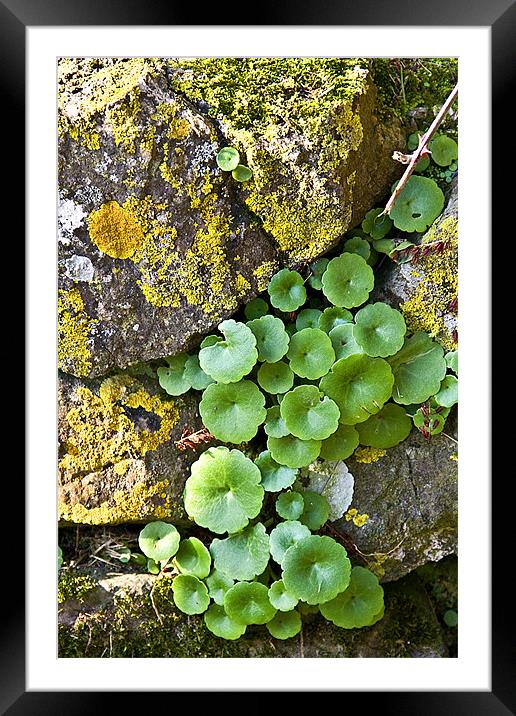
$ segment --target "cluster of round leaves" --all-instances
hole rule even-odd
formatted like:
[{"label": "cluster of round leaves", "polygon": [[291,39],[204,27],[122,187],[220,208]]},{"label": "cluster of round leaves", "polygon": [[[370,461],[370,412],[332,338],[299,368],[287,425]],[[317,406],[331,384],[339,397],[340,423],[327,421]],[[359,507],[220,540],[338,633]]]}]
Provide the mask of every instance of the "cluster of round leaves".
[{"label": "cluster of round leaves", "polygon": [[239,182],[245,182],[251,179],[252,175],[252,171],[246,166],[240,163],[240,156],[238,150],[230,146],[226,146],[220,150],[216,157],[216,161],[219,168],[223,171],[231,172],[234,179]]}]

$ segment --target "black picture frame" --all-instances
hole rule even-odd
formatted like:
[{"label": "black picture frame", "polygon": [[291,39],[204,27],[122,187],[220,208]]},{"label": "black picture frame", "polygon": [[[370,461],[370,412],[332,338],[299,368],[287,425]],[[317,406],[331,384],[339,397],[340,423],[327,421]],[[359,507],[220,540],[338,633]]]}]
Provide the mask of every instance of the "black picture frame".
[{"label": "black picture frame", "polygon": [[[287,3],[260,4],[259,17],[245,18],[238,12],[238,23],[227,23],[220,6],[202,12],[203,25],[235,24],[266,25],[482,26],[491,28],[492,44],[492,137],[507,137],[507,123],[513,123],[512,112],[507,116],[507,106],[515,72],[516,7],[512,0],[455,0],[390,0],[386,2],[363,0],[359,3],[345,0],[339,3],[299,3],[294,7]],[[10,187],[16,188],[8,203],[23,195],[21,189],[25,184],[25,32],[27,27],[43,26],[110,25],[194,25],[199,18],[197,9],[184,3],[177,8],[174,3],[148,0],[0,0],[0,83],[4,108],[0,115],[3,125],[3,160]],[[488,692],[346,692],[345,708],[349,711],[360,698],[360,709],[377,702],[383,713],[396,713],[400,716],[457,714],[505,716],[516,711],[514,655],[515,648],[508,622],[514,613],[512,592],[507,591],[498,574],[504,574],[509,553],[503,548],[513,541],[503,534],[509,520],[493,520],[492,581],[492,690]],[[0,663],[0,711],[11,716],[30,714],[78,714],[103,713],[113,708],[113,697],[120,698],[120,694],[101,692],[27,692],[25,684],[25,614],[22,599],[13,599],[4,613]],[[502,214],[503,207],[514,205],[508,195],[512,182],[499,180],[496,191],[492,192],[492,215]],[[23,480],[4,485],[4,495],[9,504],[23,505],[25,500]],[[508,155],[492,146],[492,177],[502,176]],[[492,480],[492,504],[502,505],[502,485]],[[17,213],[17,235],[22,233],[24,210],[22,206]],[[138,704],[138,695],[130,693],[131,702]],[[16,264],[22,260],[17,246]],[[17,574],[17,594],[22,594]]]}]

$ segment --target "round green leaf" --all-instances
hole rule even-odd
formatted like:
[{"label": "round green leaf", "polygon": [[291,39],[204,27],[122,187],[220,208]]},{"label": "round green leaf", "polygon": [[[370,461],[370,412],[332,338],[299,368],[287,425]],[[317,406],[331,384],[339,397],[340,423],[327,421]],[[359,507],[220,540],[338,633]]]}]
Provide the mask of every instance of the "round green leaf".
[{"label": "round green leaf", "polygon": [[195,354],[188,357],[185,363],[184,372],[184,377],[195,390],[204,390],[209,384],[213,383],[213,379],[204,372],[200,366],[198,354]]},{"label": "round green leaf", "polygon": [[443,134],[436,134],[429,143],[429,148],[433,161],[440,166],[444,167],[451,165],[453,161],[458,159],[458,146],[455,140]]},{"label": "round green leaf", "polygon": [[233,147],[227,146],[229,147],[223,147],[219,152],[216,157],[217,164],[221,170],[226,171],[233,171],[238,165],[240,160],[240,156],[238,151]]},{"label": "round green leaf", "polygon": [[289,432],[281,416],[279,406],[273,406],[267,410],[267,419],[264,427],[266,435],[276,438],[280,438],[289,435]]},{"label": "round green leaf", "polygon": [[211,557],[209,551],[201,541],[195,537],[191,537],[181,541],[179,548],[175,556],[175,562],[178,569],[181,573],[195,576],[201,579],[207,577],[210,572],[211,564]]},{"label": "round green leaf", "polygon": [[419,145],[419,134],[415,132],[409,135],[407,139],[407,149],[409,152],[413,152]]},{"label": "round green leaf", "polygon": [[264,363],[257,372],[257,380],[261,388],[267,392],[274,395],[284,393],[292,388],[294,380],[294,375],[289,365],[281,361],[274,363]]},{"label": "round green leaf", "polygon": [[374,275],[372,269],[362,257],[356,254],[345,253],[330,261],[322,278],[323,292],[331,303],[339,307],[351,308],[360,305],[366,301],[374,285]]},{"label": "round green leaf", "polygon": [[335,354],[337,360],[348,357],[349,355],[362,354],[365,352],[356,340],[354,334],[355,326],[351,323],[344,323],[339,325],[338,325],[329,332],[329,336],[333,346]]},{"label": "round green leaf", "polygon": [[251,179],[253,175],[252,171],[245,165],[240,164],[232,171],[232,175],[235,180],[239,182],[245,182]]},{"label": "round green leaf", "polygon": [[371,571],[359,566],[352,568],[350,582],[348,587],[334,598],[319,605],[322,615],[337,626],[349,629],[363,627],[369,625],[374,617],[383,609],[383,589],[379,583],[377,578]]},{"label": "round green leaf", "polygon": [[367,261],[370,257],[371,252],[371,248],[369,242],[365,239],[358,236],[355,236],[345,241],[343,249],[344,253],[354,253],[359,255]]},{"label": "round green leaf", "polygon": [[316,492],[307,490],[302,493],[304,504],[303,511],[298,520],[312,531],[318,530],[329,519],[329,505],[327,500],[323,495]]},{"label": "round green leaf", "polygon": [[434,180],[425,177],[412,175],[409,179],[396,200],[390,214],[395,226],[399,229],[408,233],[425,231],[441,212],[444,206],[444,194]]},{"label": "round green leaf", "polygon": [[273,276],[269,284],[268,289],[272,305],[276,308],[284,312],[290,312],[295,311],[306,302],[306,291],[302,276],[296,271],[291,271],[285,268],[281,270]]},{"label": "round green leaf", "polygon": [[142,552],[149,558],[157,562],[164,561],[176,554],[180,543],[180,535],[176,528],[172,525],[161,521],[157,521],[147,524],[141,531],[138,538],[139,546]]},{"label": "round green leaf", "polygon": [[453,628],[458,626],[458,613],[454,610],[448,610],[443,614],[443,619],[446,625]]},{"label": "round green leaf", "polygon": [[301,310],[296,319],[296,328],[299,332],[305,328],[318,328],[319,323],[319,319],[323,312],[314,308],[309,308]]},{"label": "round green leaf", "polygon": [[199,410],[205,426],[216,438],[222,441],[237,444],[249,440],[256,435],[258,428],[266,419],[265,400],[264,396],[252,381],[243,380],[237,383],[225,384],[216,383],[208,386],[204,392],[199,405]]},{"label": "round green leaf", "polygon": [[290,366],[294,373],[303,378],[314,380],[326,374],[335,360],[335,355],[330,338],[321,329],[305,328],[293,335],[290,340],[290,344],[287,355],[290,361]]},{"label": "round green leaf", "polygon": [[258,352],[258,360],[270,363],[274,363],[280,360],[287,352],[289,344],[289,337],[285,330],[284,324],[282,320],[274,316],[269,314],[248,322],[247,325],[253,333],[256,339],[256,344]]},{"label": "round green leaf", "polygon": [[172,585],[174,600],[175,604],[179,610],[189,615],[198,614],[205,612],[209,605],[210,599],[206,585],[195,576],[184,574],[180,574],[174,578]]},{"label": "round green leaf", "polygon": [[244,309],[244,313],[246,317],[249,321],[254,320],[260,318],[265,315],[269,313],[269,307],[267,303],[263,298],[257,297],[245,305]]},{"label": "round green leaf", "polygon": [[414,169],[414,172],[419,174],[424,172],[428,167],[430,163],[430,158],[426,155],[425,155],[418,160]]},{"label": "round green leaf", "polygon": [[330,259],[325,258],[321,258],[316,261],[310,265],[310,275],[308,281],[311,287],[319,291],[322,287],[321,279]]},{"label": "round green leaf", "polygon": [[271,604],[278,610],[282,612],[288,612],[295,608],[299,600],[295,597],[287,592],[283,582],[280,578],[280,580],[273,582],[270,587],[268,593]]},{"label": "round green leaf", "polygon": [[270,603],[268,595],[268,590],[266,586],[258,582],[249,583],[245,582],[239,582],[232,587],[226,594],[224,600],[224,608],[229,617],[235,621],[246,625],[253,624],[264,624],[272,619],[276,613],[276,608]]},{"label": "round green leaf", "polygon": [[270,552],[274,560],[281,565],[288,549],[304,538],[310,536],[310,531],[308,527],[300,522],[295,520],[289,520],[278,524],[271,532],[270,537]]},{"label": "round green leaf", "polygon": [[302,385],[287,393],[281,403],[280,412],[286,426],[291,434],[302,440],[324,440],[337,430],[340,414],[339,408],[333,400],[323,395],[315,385]]},{"label": "round green leaf", "polygon": [[235,640],[239,638],[245,633],[247,626],[232,619],[227,615],[223,607],[217,603],[211,605],[204,615],[204,620],[207,628],[216,636],[228,640]]},{"label": "round green leaf", "polygon": [[351,455],[359,444],[359,436],[357,431],[354,426],[348,425],[340,424],[335,433],[322,442],[320,457],[326,460],[335,461],[340,460],[344,460]]},{"label": "round green leaf", "polygon": [[198,460],[192,464],[190,477],[186,481],[184,492],[184,504],[187,513],[197,524],[219,534],[226,532],[235,532],[246,526],[249,520],[257,516],[261,508],[264,494],[260,471],[253,461],[236,449],[230,450],[223,446],[210,448],[200,455]]},{"label": "round green leaf", "polygon": [[381,240],[375,241],[373,245],[375,250],[379,253],[390,255],[394,250],[396,245],[394,239],[383,239]]},{"label": "round green leaf", "polygon": [[287,612],[283,611],[276,614],[273,619],[266,624],[266,626],[271,635],[275,638],[283,640],[293,637],[301,631],[302,625],[301,617],[297,611],[293,610]]},{"label": "round green leaf", "polygon": [[304,510],[304,501],[302,495],[294,491],[289,492],[285,492],[279,495],[276,501],[276,510],[278,514],[286,520],[292,521],[298,519]]},{"label": "round green leaf", "polygon": [[262,477],[261,483],[264,490],[268,492],[278,492],[292,485],[296,478],[297,470],[277,463],[272,458],[269,451],[267,450],[260,453],[255,462],[259,469]]},{"label": "round green leaf", "polygon": [[58,546],[57,551],[58,554],[57,559],[57,566],[58,572],[61,568],[63,563],[63,554],[62,550],[60,546]]},{"label": "round green leaf", "polygon": [[203,347],[199,352],[199,363],[203,371],[219,383],[232,383],[237,382],[252,369],[258,357],[258,352],[256,348],[256,340],[250,328],[244,324],[231,319],[222,322],[219,326],[219,330],[223,333],[225,340],[219,339],[216,343]]},{"label": "round green leaf", "polygon": [[380,216],[383,210],[381,207],[368,211],[361,225],[363,230],[375,240],[383,239],[392,227],[392,221],[389,216],[385,214]]},{"label": "round green leaf", "polygon": [[268,437],[267,446],[274,460],[280,464],[295,468],[305,467],[312,462],[318,457],[321,446],[321,442],[317,440],[302,440],[292,435],[288,435],[280,438]]},{"label": "round green leaf", "polygon": [[329,373],[320,380],[320,389],[337,403],[341,413],[340,422],[344,424],[351,425],[365,421],[373,414],[378,412],[391,395],[394,379],[389,365],[383,358],[373,358],[366,355],[352,355],[336,362]]},{"label": "round green leaf", "polygon": [[398,444],[407,438],[412,428],[412,422],[411,418],[407,416],[405,410],[401,406],[391,403],[387,403],[378,413],[372,416],[366,421],[357,426],[361,444],[372,447],[384,449],[392,447]]},{"label": "round green leaf", "polygon": [[366,306],[358,311],[355,317],[355,326],[353,330],[354,338],[367,354],[374,357],[386,357],[395,354],[403,346],[406,329],[405,321],[401,313],[384,303],[378,302]]},{"label": "round green leaf", "polygon": [[147,570],[150,574],[158,575],[160,572],[160,567],[158,562],[151,558],[147,558],[146,566]]},{"label": "round green leaf", "polygon": [[444,428],[446,415],[432,411],[428,414],[422,412],[420,408],[413,416],[413,420],[415,427],[423,433],[432,436],[441,433]]},{"label": "round green leaf", "polygon": [[187,392],[192,386],[185,373],[185,366],[189,356],[185,353],[181,353],[173,357],[167,358],[168,367],[158,367],[157,374],[160,385],[169,395],[178,396]]},{"label": "round green leaf", "polygon": [[442,347],[431,339],[429,335],[423,332],[417,332],[406,340],[402,349],[388,360],[392,370],[394,378],[393,399],[398,403],[405,405],[416,403],[420,404],[439,391],[441,382],[446,372],[446,363],[444,359]]},{"label": "round green leaf", "polygon": [[435,400],[437,404],[446,408],[450,408],[458,402],[458,381],[456,377],[451,375],[446,375],[442,382],[439,391],[435,396]]},{"label": "round green leaf", "polygon": [[319,320],[319,329],[320,329],[329,334],[336,326],[349,323],[353,323],[353,316],[349,310],[339,307],[333,306],[325,309]]},{"label": "round green leaf", "polygon": [[234,580],[224,575],[216,570],[213,570],[211,574],[206,578],[205,582],[207,586],[209,594],[216,604],[222,606],[226,592],[234,585]]},{"label": "round green leaf", "polygon": [[211,346],[216,344],[221,340],[219,336],[211,334],[205,337],[200,344],[200,349]]},{"label": "round green leaf", "polygon": [[448,369],[453,371],[458,376],[458,350],[447,352],[444,356],[446,363]]},{"label": "round green leaf", "polygon": [[351,570],[351,565],[344,548],[329,537],[312,535],[302,539],[287,550],[282,561],[283,579],[287,591],[308,604],[318,604],[329,601],[345,590],[349,583]]},{"label": "round green leaf", "polygon": [[257,523],[256,525],[247,527],[246,529],[223,540],[213,539],[210,549],[216,570],[234,580],[251,580],[265,570],[269,560],[269,538],[263,524]]}]

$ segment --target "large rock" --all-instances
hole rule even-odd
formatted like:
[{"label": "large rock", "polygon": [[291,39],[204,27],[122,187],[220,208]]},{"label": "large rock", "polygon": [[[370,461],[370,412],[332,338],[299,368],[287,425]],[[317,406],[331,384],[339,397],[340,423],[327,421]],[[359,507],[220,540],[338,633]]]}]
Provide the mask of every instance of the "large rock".
[{"label": "large rock", "polygon": [[424,330],[441,343],[446,350],[457,349],[458,339],[457,325],[458,300],[458,180],[454,179],[448,193],[445,209],[422,237],[411,261],[406,263],[399,264],[389,261],[378,274],[376,281],[377,288],[372,296],[372,300],[384,300],[402,311],[410,331]]},{"label": "large rock", "polygon": [[[457,551],[457,511],[458,507],[457,458],[457,428],[455,408],[448,417],[444,432],[427,440],[417,430],[413,430],[409,437],[399,445],[386,451],[360,449],[345,462],[356,479],[352,507],[358,514],[358,526],[349,516],[335,524],[351,541],[351,552],[354,544],[365,562],[384,582],[397,579],[429,561],[437,561]],[[367,521],[360,526],[360,515],[368,515]]]},{"label": "large rock", "polygon": [[385,617],[372,627],[348,630],[336,628],[318,614],[305,616],[301,635],[285,641],[272,638],[265,627],[250,626],[243,637],[233,642],[217,638],[206,629],[202,616],[187,616],[176,610],[172,601],[171,578],[158,579],[148,574],[131,573],[123,574],[121,566],[117,575],[97,571],[93,576],[86,570],[62,571],[59,583],[59,657],[122,657],[131,658],[148,657],[189,658],[212,657],[341,658],[352,657],[365,658],[400,657],[431,658],[448,656],[441,628],[422,582],[414,575],[385,587]]},{"label": "large rock", "polygon": [[[113,368],[176,353],[195,344],[201,336],[265,286],[278,265],[306,261],[328,250],[386,191],[401,170],[389,157],[405,143],[397,120],[378,119],[375,93],[366,64],[355,60],[228,59],[171,61],[138,59],[62,59],[59,64],[59,366],[64,371],[80,377],[100,376]],[[219,171],[215,159],[220,147],[232,142],[255,174],[247,185],[239,185],[230,174]]]},{"label": "large rock", "polygon": [[58,394],[59,450],[58,512],[61,523],[103,525],[164,519],[180,524],[188,520],[183,508],[182,491],[195,451],[182,452],[174,445],[186,427],[195,430],[200,427],[196,397],[170,398],[161,391],[155,379],[134,372],[114,375],[104,380],[81,380],[65,375],[60,376]]}]

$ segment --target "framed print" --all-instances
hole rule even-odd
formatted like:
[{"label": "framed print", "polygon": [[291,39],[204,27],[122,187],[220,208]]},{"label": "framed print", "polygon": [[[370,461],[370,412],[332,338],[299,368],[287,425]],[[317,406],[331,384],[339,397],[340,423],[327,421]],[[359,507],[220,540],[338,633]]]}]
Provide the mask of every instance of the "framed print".
[{"label": "framed print", "polygon": [[[514,6],[476,9],[444,6],[378,9],[370,26],[369,8],[315,13],[308,7],[289,17],[272,12],[269,25],[190,25],[186,16],[137,3],[124,6],[122,21],[109,8],[2,2],[3,85],[13,131],[21,134],[25,86],[27,133],[27,489],[14,503],[26,502],[26,614],[17,600],[4,638],[5,713],[90,712],[111,691],[346,691],[346,697],[377,697],[398,713],[509,713],[514,707],[506,633],[498,619],[497,565],[491,545],[490,396],[490,99],[500,103],[513,68],[509,52]],[[18,143],[8,142],[13,183],[23,183]],[[457,347],[461,343],[460,403],[457,409]]]}]

